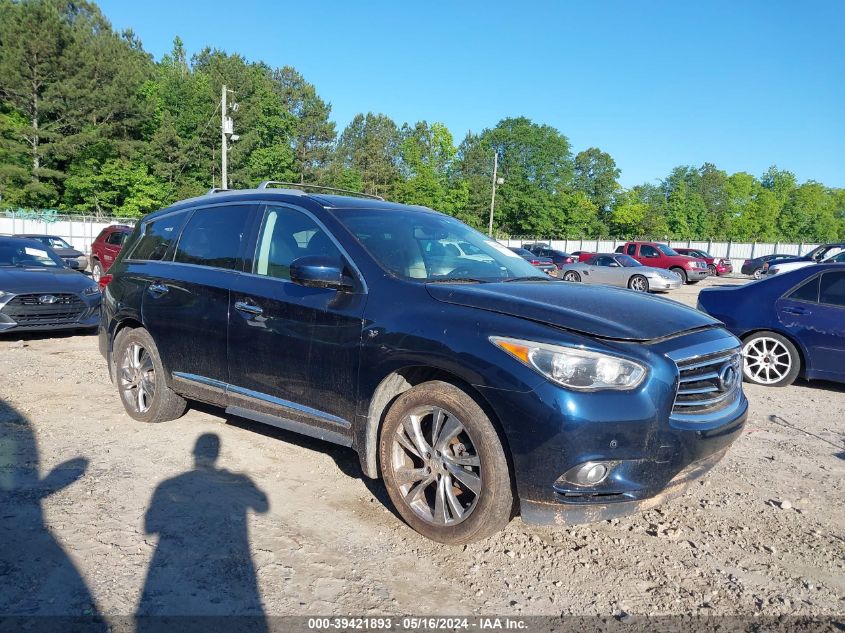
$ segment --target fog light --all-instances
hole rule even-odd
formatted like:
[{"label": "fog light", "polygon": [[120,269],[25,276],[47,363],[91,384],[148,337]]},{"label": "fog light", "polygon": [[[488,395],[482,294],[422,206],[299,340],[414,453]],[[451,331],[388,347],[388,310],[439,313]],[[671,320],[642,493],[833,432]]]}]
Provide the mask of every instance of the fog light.
[{"label": "fog light", "polygon": [[571,471],[571,477],[573,482],[579,485],[590,486],[600,483],[607,477],[609,470],[606,464],[598,462],[587,462],[576,468]]}]

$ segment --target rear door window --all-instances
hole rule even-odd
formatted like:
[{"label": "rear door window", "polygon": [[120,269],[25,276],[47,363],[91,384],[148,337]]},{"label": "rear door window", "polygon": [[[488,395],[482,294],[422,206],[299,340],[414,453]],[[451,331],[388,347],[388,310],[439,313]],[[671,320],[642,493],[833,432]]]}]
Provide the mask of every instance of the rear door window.
[{"label": "rear door window", "polygon": [[826,272],[821,277],[819,297],[819,302],[824,304],[836,306],[845,306],[845,272],[836,271],[834,272]]},{"label": "rear door window", "polygon": [[113,245],[122,245],[124,242],[128,234],[123,231],[115,231],[110,234],[106,240],[107,243]]},{"label": "rear door window", "polygon": [[242,245],[245,239],[252,207],[247,205],[226,205],[214,207],[197,209],[191,216],[182,232],[173,261],[184,263],[233,270],[239,268]]},{"label": "rear door window", "polygon": [[164,260],[173,245],[174,245],[187,216],[187,211],[181,211],[158,218],[145,224],[142,230],[142,234],[132,253],[131,259],[138,260],[159,261]]},{"label": "rear door window", "polygon": [[789,294],[787,298],[792,300],[812,302],[814,303],[818,301],[819,291],[819,276],[816,276],[807,281]]}]

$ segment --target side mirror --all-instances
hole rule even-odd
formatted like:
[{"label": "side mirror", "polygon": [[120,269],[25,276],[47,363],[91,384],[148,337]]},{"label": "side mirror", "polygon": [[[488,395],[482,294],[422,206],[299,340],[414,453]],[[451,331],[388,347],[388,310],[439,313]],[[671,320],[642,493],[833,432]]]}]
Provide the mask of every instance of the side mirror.
[{"label": "side mirror", "polygon": [[615,268],[620,267],[620,264],[615,261],[607,265],[610,267],[614,267]]},{"label": "side mirror", "polygon": [[304,256],[293,261],[290,266],[290,276],[292,282],[305,287],[334,289],[340,291],[350,291],[354,287],[351,279],[343,274],[341,264],[337,259],[323,256]]}]

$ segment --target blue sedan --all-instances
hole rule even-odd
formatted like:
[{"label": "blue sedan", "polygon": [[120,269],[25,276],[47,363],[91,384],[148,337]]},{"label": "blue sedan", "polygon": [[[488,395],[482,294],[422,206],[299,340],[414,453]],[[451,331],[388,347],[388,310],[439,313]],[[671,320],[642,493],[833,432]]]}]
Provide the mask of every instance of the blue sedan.
[{"label": "blue sedan", "polygon": [[738,287],[718,287],[701,290],[698,307],[723,322],[729,330],[743,341],[743,372],[746,381],[767,386],[785,386],[791,384],[799,374],[806,378],[845,382],[845,264],[818,264]]}]

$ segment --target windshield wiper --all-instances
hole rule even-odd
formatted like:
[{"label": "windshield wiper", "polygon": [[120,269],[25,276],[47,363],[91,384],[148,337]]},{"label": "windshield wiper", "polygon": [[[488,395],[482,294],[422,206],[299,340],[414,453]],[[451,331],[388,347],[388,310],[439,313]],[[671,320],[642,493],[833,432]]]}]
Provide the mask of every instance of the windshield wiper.
[{"label": "windshield wiper", "polygon": [[443,277],[445,278],[428,279],[425,283],[488,283],[488,281],[481,279],[466,277]]},{"label": "windshield wiper", "polygon": [[551,277],[546,275],[542,276],[537,275],[525,276],[508,278],[501,281],[507,283],[507,282],[530,281],[549,281],[553,280]]}]

